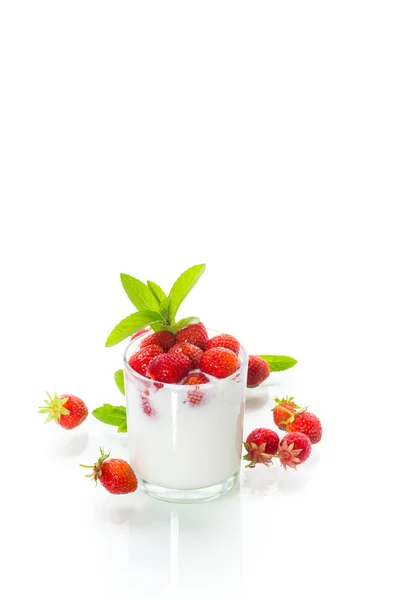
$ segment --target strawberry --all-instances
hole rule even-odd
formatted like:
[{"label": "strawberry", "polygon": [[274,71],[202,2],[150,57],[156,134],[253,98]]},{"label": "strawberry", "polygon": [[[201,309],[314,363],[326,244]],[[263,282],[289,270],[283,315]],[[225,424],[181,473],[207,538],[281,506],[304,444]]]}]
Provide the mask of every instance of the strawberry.
[{"label": "strawberry", "polygon": [[279,437],[277,433],[270,429],[262,428],[257,428],[249,434],[244,445],[244,446],[248,453],[242,458],[245,460],[249,460],[250,462],[246,467],[253,468],[257,463],[261,463],[269,467],[272,462],[271,459],[277,452],[279,444]]},{"label": "strawberry", "polygon": [[158,355],[163,354],[163,350],[161,346],[153,344],[139,350],[129,358],[128,362],[132,369],[143,376],[146,376],[148,366],[150,362],[154,357]]},{"label": "strawberry", "polygon": [[191,361],[184,353],[169,353],[156,356],[149,363],[147,371],[147,375],[153,379],[165,383],[171,383],[169,384],[179,383],[188,373],[191,367]]},{"label": "strawberry", "polygon": [[109,459],[110,454],[105,454],[102,448],[100,448],[101,455],[98,461],[93,466],[79,465],[83,467],[93,469],[92,474],[85,475],[97,483],[98,479],[106,490],[113,494],[125,494],[133,492],[137,489],[138,482],[132,467],[124,459]]},{"label": "strawberry", "polygon": [[187,376],[183,382],[184,385],[197,385],[207,383],[211,380],[204,375],[204,373],[198,372],[192,372]]},{"label": "strawberry", "polygon": [[296,466],[306,461],[310,455],[312,447],[310,440],[306,434],[294,432],[284,436],[279,445],[278,451],[278,455],[282,465],[285,469],[289,467],[296,469]]},{"label": "strawberry", "polygon": [[164,330],[160,330],[145,338],[141,343],[140,348],[143,348],[147,346],[155,344],[159,346],[166,352],[175,345],[175,336],[171,332]]},{"label": "strawberry", "polygon": [[203,323],[200,322],[196,324],[191,324],[177,332],[176,337],[176,341],[179,343],[184,342],[188,342],[195,345],[199,347],[204,351],[208,340],[208,334],[206,329]]},{"label": "strawberry", "polygon": [[322,426],[320,421],[318,417],[312,413],[306,412],[301,412],[301,413],[294,415],[293,422],[290,417],[286,427],[287,432],[299,432],[304,434],[308,436],[312,444],[316,444],[321,440],[322,434]]},{"label": "strawberry", "polygon": [[296,413],[297,409],[301,408],[293,402],[293,397],[289,398],[287,397],[282,399],[275,398],[276,406],[272,409],[274,422],[280,429],[286,431],[287,424],[286,421]]},{"label": "strawberry", "polygon": [[228,334],[221,334],[212,338],[207,342],[206,346],[206,350],[216,347],[220,347],[227,348],[234,352],[238,356],[240,349],[240,343],[232,336]]},{"label": "strawberry", "polygon": [[39,407],[39,412],[48,414],[46,422],[49,422],[53,420],[65,429],[72,429],[78,426],[87,418],[88,410],[84,402],[76,396],[69,394],[64,394],[59,396],[55,393],[53,399],[48,392],[46,393],[48,397],[45,401],[45,406]]},{"label": "strawberry", "polygon": [[199,404],[202,402],[204,395],[200,390],[200,385],[206,383],[210,381],[203,373],[199,372],[193,372],[188,375],[183,382],[184,385],[191,385],[195,386],[194,389],[189,390],[187,395],[189,403],[194,406]]},{"label": "strawberry", "polygon": [[268,378],[270,374],[270,369],[268,363],[257,355],[250,355],[249,358],[248,364],[247,387],[251,388],[256,387],[261,384],[264,380]]},{"label": "strawberry", "polygon": [[231,350],[224,348],[212,348],[205,351],[201,358],[200,365],[201,370],[206,373],[220,379],[225,378],[231,375],[239,368],[240,364],[238,357]]},{"label": "strawberry", "polygon": [[150,402],[149,395],[150,397],[150,392],[148,388],[142,390],[140,394],[142,409],[144,413],[148,416],[153,416],[156,414],[155,411]]},{"label": "strawberry", "polygon": [[182,353],[187,356],[188,356],[191,361],[192,365],[192,369],[197,369],[200,365],[200,361],[203,351],[197,346],[193,344],[186,342],[182,342],[174,345],[169,351],[169,353]]}]

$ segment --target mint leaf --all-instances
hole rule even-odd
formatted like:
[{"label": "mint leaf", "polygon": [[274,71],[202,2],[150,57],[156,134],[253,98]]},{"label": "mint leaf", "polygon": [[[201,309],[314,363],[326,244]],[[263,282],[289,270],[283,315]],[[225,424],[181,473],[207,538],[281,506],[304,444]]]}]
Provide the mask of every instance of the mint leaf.
[{"label": "mint leaf", "polygon": [[166,295],[160,286],[157,284],[153,282],[148,280],[147,285],[157,302],[159,306],[161,302],[166,299]]},{"label": "mint leaf", "polygon": [[169,330],[173,333],[177,333],[180,329],[182,329],[188,325],[197,323],[201,320],[197,317],[189,317],[182,319],[174,325],[166,328]]},{"label": "mint leaf", "polygon": [[292,367],[297,363],[296,359],[287,356],[273,355],[258,355],[267,362],[270,368],[271,372],[282,371],[288,369]]},{"label": "mint leaf", "polygon": [[196,265],[188,269],[180,275],[172,287],[168,297],[168,321],[171,323],[178,311],[181,304],[198,281],[205,271],[206,265],[201,263],[200,265]]},{"label": "mint leaf", "polygon": [[167,297],[163,299],[160,304],[159,310],[163,318],[167,321],[169,321],[169,298]]},{"label": "mint leaf", "polygon": [[114,374],[114,379],[117,386],[120,391],[124,396],[125,394],[125,393],[124,373],[122,369],[117,371]]},{"label": "mint leaf", "polygon": [[108,337],[106,343],[106,348],[117,344],[129,336],[146,326],[155,323],[164,323],[162,316],[156,312],[148,310],[144,310],[132,314],[121,321],[113,330]]},{"label": "mint leaf", "polygon": [[157,311],[159,307],[159,303],[158,302],[148,287],[141,281],[129,275],[120,273],[121,282],[126,293],[133,304],[139,311],[146,310],[153,310]]},{"label": "mint leaf", "polygon": [[115,406],[108,404],[104,404],[104,405],[93,410],[92,414],[95,418],[104,423],[118,427],[118,431],[122,432],[127,431],[126,410],[125,406]]}]

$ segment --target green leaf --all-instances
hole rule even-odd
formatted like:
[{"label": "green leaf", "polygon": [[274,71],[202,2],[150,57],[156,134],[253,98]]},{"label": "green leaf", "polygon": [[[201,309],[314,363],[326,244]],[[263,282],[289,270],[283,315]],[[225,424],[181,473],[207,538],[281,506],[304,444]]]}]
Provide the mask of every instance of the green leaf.
[{"label": "green leaf", "polygon": [[162,316],[165,320],[165,321],[169,321],[169,297],[167,297],[163,299],[160,304],[159,310]]},{"label": "green leaf", "polygon": [[287,356],[273,355],[258,355],[267,362],[270,368],[271,372],[282,371],[288,369],[292,367],[297,363],[296,359]]},{"label": "green leaf", "polygon": [[118,427],[118,431],[127,431],[126,410],[125,406],[115,406],[108,404],[104,404],[104,405],[93,410],[92,414],[95,418],[104,423]]},{"label": "green leaf", "polygon": [[117,371],[114,374],[114,379],[117,386],[120,391],[124,396],[125,394],[125,393],[124,373],[122,369]]},{"label": "green leaf", "polygon": [[126,293],[133,304],[139,311],[148,310],[153,310],[157,311],[160,305],[146,284],[131,276],[126,274],[121,274],[120,276],[123,287]]},{"label": "green leaf", "polygon": [[122,432],[126,433],[127,431],[127,423],[125,420],[125,423],[121,423],[121,424],[118,428],[118,432]]},{"label": "green leaf", "polygon": [[148,280],[147,285],[157,302],[159,306],[161,302],[166,299],[166,295],[160,286],[157,284],[153,282]]},{"label": "green leaf", "polygon": [[182,319],[175,324],[167,327],[165,328],[169,331],[170,331],[175,334],[181,329],[182,329],[188,325],[197,323],[201,320],[197,317],[189,317]]},{"label": "green leaf", "polygon": [[196,265],[188,269],[180,275],[172,287],[168,297],[168,319],[170,323],[177,313],[181,304],[198,281],[205,271],[206,265],[201,263],[200,265]]},{"label": "green leaf", "polygon": [[160,314],[156,312],[148,310],[144,310],[132,314],[121,321],[113,330],[108,337],[106,343],[106,348],[117,344],[129,336],[146,326],[155,323],[163,323],[163,320]]},{"label": "green leaf", "polygon": [[178,331],[191,324],[195,324],[199,322],[201,320],[197,317],[187,317],[177,322],[175,326],[177,331]]}]

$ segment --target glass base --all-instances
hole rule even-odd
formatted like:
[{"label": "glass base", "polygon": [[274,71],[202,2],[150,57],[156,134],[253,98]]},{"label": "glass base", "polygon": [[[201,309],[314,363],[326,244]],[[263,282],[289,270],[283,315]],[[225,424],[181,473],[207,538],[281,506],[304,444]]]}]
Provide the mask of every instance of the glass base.
[{"label": "glass base", "polygon": [[233,489],[237,481],[240,469],[238,469],[232,476],[221,482],[210,486],[196,489],[175,489],[167,488],[149,483],[144,480],[140,480],[139,488],[148,495],[159,500],[168,502],[185,503],[200,503],[210,501],[226,494]]}]

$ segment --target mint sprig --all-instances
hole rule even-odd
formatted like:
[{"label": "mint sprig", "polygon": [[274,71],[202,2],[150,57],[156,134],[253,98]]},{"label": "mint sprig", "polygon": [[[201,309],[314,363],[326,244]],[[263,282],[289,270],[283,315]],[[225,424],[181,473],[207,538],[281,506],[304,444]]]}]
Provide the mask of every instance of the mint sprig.
[{"label": "mint sprig", "polygon": [[271,372],[276,372],[286,370],[292,367],[297,364],[297,360],[293,358],[287,356],[277,355],[258,355],[268,363]]},{"label": "mint sprig", "polygon": [[106,348],[117,344],[146,326],[151,326],[153,330],[158,331],[164,329],[175,333],[189,324],[199,322],[199,317],[188,317],[177,322],[175,318],[182,303],[205,271],[205,264],[200,264],[189,268],[178,277],[167,296],[159,285],[149,280],[145,283],[127,274],[120,275],[122,285],[129,299],[138,310],[118,323],[106,340]]},{"label": "mint sprig", "polygon": [[127,432],[127,428],[126,409],[124,406],[115,406],[108,404],[103,404],[103,406],[97,408],[92,411],[92,415],[101,422],[118,427],[118,432]]}]

